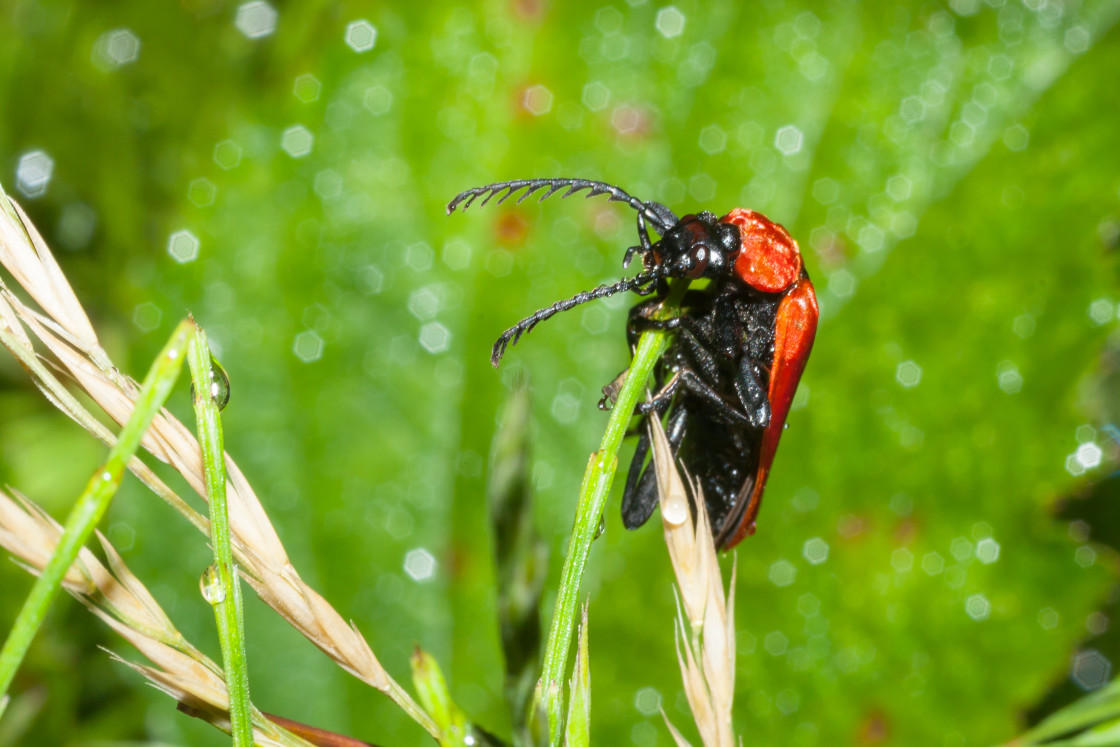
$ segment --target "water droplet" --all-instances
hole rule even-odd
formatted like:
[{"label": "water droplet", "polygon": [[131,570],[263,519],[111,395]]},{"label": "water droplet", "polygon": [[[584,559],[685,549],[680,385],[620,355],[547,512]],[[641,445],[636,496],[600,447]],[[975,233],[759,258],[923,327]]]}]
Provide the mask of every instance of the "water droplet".
[{"label": "water droplet", "polygon": [[596,531],[593,539],[598,539],[606,530],[606,525],[605,516],[601,515],[600,516]]},{"label": "water droplet", "polygon": [[212,605],[216,605],[225,601],[225,590],[220,580],[216,566],[211,563],[203,573],[200,579],[200,589],[203,597]]},{"label": "water droplet", "polygon": [[228,405],[231,394],[231,386],[229,378],[224,368],[216,358],[211,355],[210,380],[210,395],[217,405],[219,410],[223,410]]},{"label": "water droplet", "polygon": [[[231,386],[229,378],[224,368],[215,357],[211,355],[209,376],[210,380],[209,389],[210,396],[220,411],[225,409],[229,402],[231,394]],[[192,382],[191,389],[191,398],[195,398],[195,389]]]},{"label": "water droplet", "polygon": [[662,507],[662,515],[663,521],[673,527],[678,527],[683,525],[690,517],[690,511],[688,502],[683,494],[673,491],[664,501]]}]

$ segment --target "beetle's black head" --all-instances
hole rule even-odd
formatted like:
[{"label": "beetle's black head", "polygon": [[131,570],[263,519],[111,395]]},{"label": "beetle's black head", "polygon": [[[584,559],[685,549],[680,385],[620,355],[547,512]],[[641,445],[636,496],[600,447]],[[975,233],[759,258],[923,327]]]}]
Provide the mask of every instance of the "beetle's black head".
[{"label": "beetle's black head", "polygon": [[730,272],[740,249],[741,243],[739,228],[732,224],[720,222],[713,213],[703,211],[698,214],[684,216],[661,238],[645,256],[646,269],[659,277],[696,279],[722,277]]}]

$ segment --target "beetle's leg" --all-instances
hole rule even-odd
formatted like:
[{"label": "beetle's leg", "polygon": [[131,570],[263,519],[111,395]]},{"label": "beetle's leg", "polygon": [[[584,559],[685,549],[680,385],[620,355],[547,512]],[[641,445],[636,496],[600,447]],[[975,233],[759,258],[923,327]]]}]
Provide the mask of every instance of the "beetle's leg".
[{"label": "beetle's leg", "polygon": [[[658,492],[656,472],[652,467],[652,462],[645,464],[650,448],[650,439],[648,429],[642,429],[628,473],[621,508],[623,523],[626,528],[631,529],[639,527],[648,520],[658,502]],[[674,458],[677,453],[684,436],[687,416],[687,409],[681,408],[671,415],[666,428],[667,439]]]},{"label": "beetle's leg", "polygon": [[681,324],[681,329],[678,336],[679,340],[687,346],[690,356],[709,382],[717,382],[722,378],[717,359],[717,353],[713,351],[708,339],[711,331],[702,324],[691,318],[686,318],[685,322]]},{"label": "beetle's leg", "polygon": [[633,258],[634,254],[640,252],[644,254],[646,250],[641,246],[629,246],[624,255],[623,266],[628,267]]},{"label": "beetle's leg", "polygon": [[598,409],[605,411],[609,410],[617,400],[618,394],[624,383],[629,372],[629,368],[626,368],[617,375],[609,384],[602,387],[603,396],[598,403]]},{"label": "beetle's leg", "polygon": [[681,378],[680,371],[672,376],[666,384],[650,399],[639,403],[635,407],[635,412],[643,415],[652,412],[661,412],[668,406],[679,385]]},{"label": "beetle's leg", "polygon": [[768,393],[761,380],[760,373],[747,356],[744,356],[740,365],[739,375],[734,380],[735,388],[751,426],[755,428],[764,429],[770,424],[771,412]]},{"label": "beetle's leg", "polygon": [[641,332],[649,327],[642,327],[645,321],[650,321],[647,316],[660,307],[662,298],[654,298],[637,304],[631,308],[628,314],[627,331],[627,340],[632,354],[635,352],[638,338]]},{"label": "beetle's leg", "polygon": [[[713,388],[690,369],[681,369],[653,400],[639,404],[635,409],[640,413],[654,409],[650,406],[655,402],[663,405],[667,388],[671,386],[675,389],[683,386],[724,421],[730,424],[747,426],[753,428],[766,427],[757,425],[758,417],[745,411],[736,403],[730,401]],[[769,417],[769,408],[767,403],[766,410],[767,422]]]}]

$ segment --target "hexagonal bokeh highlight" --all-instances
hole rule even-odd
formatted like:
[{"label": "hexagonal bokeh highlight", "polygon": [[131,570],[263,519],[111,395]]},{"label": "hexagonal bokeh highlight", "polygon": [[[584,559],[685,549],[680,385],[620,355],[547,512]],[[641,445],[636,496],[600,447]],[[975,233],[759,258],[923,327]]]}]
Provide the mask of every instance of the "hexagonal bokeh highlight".
[{"label": "hexagonal bokeh highlight", "polygon": [[712,124],[702,129],[699,138],[699,145],[702,150],[709,155],[715,155],[725,150],[727,137],[725,132],[718,125]]},{"label": "hexagonal bokeh highlight", "polygon": [[1008,394],[1014,394],[1020,392],[1023,382],[1023,378],[1015,363],[1009,360],[1003,360],[997,366],[996,376],[999,388]]},{"label": "hexagonal bokeh highlight", "polygon": [[144,302],[135,307],[133,313],[133,322],[141,331],[148,332],[155,330],[160,326],[162,319],[162,310],[152,302]]},{"label": "hexagonal bokeh highlight", "polygon": [[1050,607],[1045,607],[1040,610],[1038,614],[1038,624],[1045,630],[1052,630],[1056,629],[1060,621],[1060,616],[1057,611]]},{"label": "hexagonal bokeh highlight", "polygon": [[973,546],[970,540],[965,537],[958,536],[951,541],[950,546],[950,551],[953,557],[959,562],[964,562],[973,556]]},{"label": "hexagonal bokeh highlight", "polygon": [[776,149],[784,155],[789,156],[798,153],[802,149],[804,137],[799,128],[792,124],[789,124],[779,128],[776,132],[774,143]]},{"label": "hexagonal bokeh highlight", "polygon": [[995,539],[989,537],[979,540],[975,549],[975,554],[978,560],[984,564],[992,564],[998,560],[1000,553],[1000,545]]},{"label": "hexagonal bokeh highlight", "polygon": [[1006,147],[1012,151],[1022,151],[1029,145],[1029,132],[1026,127],[1020,124],[1016,124],[1007,128],[1004,133],[1003,140]]},{"label": "hexagonal bokeh highlight", "polygon": [[172,233],[169,239],[167,249],[169,255],[179,263],[186,263],[194,261],[199,255],[200,244],[199,240],[191,231],[184,229]]},{"label": "hexagonal bokeh highlight", "polygon": [[297,358],[306,363],[314,362],[321,358],[325,344],[321,336],[316,332],[312,330],[306,330],[297,334],[294,339],[292,349]]},{"label": "hexagonal bokeh highlight", "polygon": [[771,564],[768,574],[770,581],[778,587],[783,587],[788,586],[795,581],[797,573],[796,567],[788,561],[783,559],[780,559]]},{"label": "hexagonal bokeh highlight", "polygon": [[854,292],[856,287],[857,281],[854,275],[846,269],[840,268],[827,277],[828,282],[827,287],[828,291],[840,298],[849,298]]},{"label": "hexagonal bokeh highlight", "polygon": [[436,566],[436,558],[422,546],[408,551],[405,556],[403,568],[407,575],[415,581],[420,582],[429,580],[434,574]]},{"label": "hexagonal bokeh highlight", "polygon": [[1091,613],[1087,616],[1085,623],[1086,630],[1092,635],[1102,635],[1107,631],[1110,625],[1110,618],[1103,612],[1098,610]]},{"label": "hexagonal bokeh highlight", "polygon": [[638,690],[635,695],[634,704],[636,709],[644,715],[649,716],[656,715],[660,710],[662,701],[662,697],[658,690],[652,687],[645,687]]},{"label": "hexagonal bokeh highlight", "polygon": [[913,565],[913,554],[908,548],[897,548],[892,553],[890,564],[896,572],[901,573],[909,572]]},{"label": "hexagonal bokeh highlight", "polygon": [[1098,298],[1091,302],[1088,311],[1088,315],[1093,322],[1099,325],[1103,325],[1111,321],[1114,315],[1114,310],[1111,300],[1104,298]]},{"label": "hexagonal bokeh highlight", "polygon": [[392,94],[386,87],[379,85],[375,85],[367,89],[363,100],[363,104],[368,111],[377,116],[387,113],[391,109],[393,98]]},{"label": "hexagonal bokeh highlight", "polygon": [[923,556],[921,563],[921,567],[924,572],[931,576],[941,573],[944,568],[945,564],[944,558],[937,551],[930,551]]},{"label": "hexagonal bokeh highlight", "polygon": [[419,320],[423,321],[434,318],[440,309],[440,298],[434,287],[428,286],[413,291],[409,296],[408,307],[410,313]]},{"label": "hexagonal bokeh highlight", "polygon": [[772,631],[765,636],[763,640],[763,649],[773,656],[779,656],[787,652],[789,640],[787,636],[780,631]]},{"label": "hexagonal bokeh highlight", "polygon": [[899,384],[905,388],[912,388],[918,385],[921,381],[922,371],[921,367],[915,362],[910,360],[899,363],[896,370],[896,379]]},{"label": "hexagonal bokeh highlight", "polygon": [[1111,662],[1099,651],[1092,649],[1087,649],[1076,654],[1072,657],[1070,678],[1077,686],[1086,691],[1096,690],[1109,681],[1111,670]]},{"label": "hexagonal bokeh highlight", "polygon": [[360,286],[366,295],[371,295],[379,293],[383,290],[385,279],[384,274],[379,267],[372,265],[367,265],[360,270],[358,277]]},{"label": "hexagonal bokeh highlight", "polygon": [[17,163],[16,172],[16,188],[25,198],[32,199],[45,195],[52,176],[54,164],[53,160],[44,150],[33,150],[22,155]]},{"label": "hexagonal bokeh highlight", "polygon": [[368,20],[359,19],[349,23],[346,27],[344,38],[345,44],[355,52],[360,53],[368,52],[373,49],[376,43],[377,35],[377,30]]},{"label": "hexagonal bokeh highlight", "polygon": [[593,81],[586,84],[582,91],[581,100],[585,107],[594,112],[602,110],[609,104],[610,98],[610,89],[603,83],[599,81]]},{"label": "hexagonal bokeh highlight", "polygon": [[818,536],[807,540],[803,543],[802,554],[804,559],[812,565],[819,565],[827,560],[829,553],[829,546],[827,542]]},{"label": "hexagonal bokeh highlight", "polygon": [[1088,442],[1080,445],[1074,453],[1075,458],[1083,470],[1093,469],[1100,465],[1103,455],[1102,449],[1095,442]]},{"label": "hexagonal bokeh highlight", "polygon": [[815,616],[819,613],[820,607],[820,601],[814,594],[806,592],[800,596],[797,603],[797,609],[799,613],[806,618]]},{"label": "hexagonal bokeh highlight", "polygon": [[897,174],[887,179],[885,190],[887,194],[893,201],[900,202],[909,198],[912,190],[912,184],[910,180],[907,176],[901,174]]},{"label": "hexagonal bokeh highlight", "polygon": [[316,194],[323,200],[329,200],[337,198],[342,194],[343,188],[342,177],[336,172],[330,169],[326,169],[316,173],[313,184],[313,188]]},{"label": "hexagonal bokeh highlight", "polygon": [[535,116],[541,116],[550,112],[553,104],[553,94],[547,87],[541,84],[536,84],[526,88],[522,96],[522,104],[524,109]]},{"label": "hexagonal bokeh highlight", "polygon": [[213,159],[216,164],[224,170],[228,170],[234,168],[240,164],[242,153],[241,147],[235,141],[226,139],[220,142],[215,145],[213,153]]},{"label": "hexagonal bokeh highlight", "polygon": [[276,10],[269,3],[262,0],[254,0],[242,4],[238,7],[235,18],[235,27],[249,39],[257,39],[270,35],[275,31],[278,15]]},{"label": "hexagonal bokeh highlight", "polygon": [[1074,559],[1077,565],[1081,567],[1086,568],[1094,564],[1097,557],[1097,552],[1092,546],[1085,544],[1076,549],[1074,555]]},{"label": "hexagonal bokeh highlight", "polygon": [[674,6],[670,5],[658,11],[656,18],[655,26],[658,32],[665,38],[674,38],[682,34],[684,29],[686,21],[686,17],[679,9]]},{"label": "hexagonal bokeh highlight", "polygon": [[430,322],[421,326],[419,341],[422,347],[430,353],[434,354],[444,352],[450,347],[451,337],[451,333],[445,326],[438,322]]},{"label": "hexagonal bokeh highlight", "polygon": [[405,256],[405,262],[409,267],[418,272],[423,272],[428,270],[432,265],[434,257],[434,252],[429,245],[423,242],[418,242],[411,245],[406,249]]},{"label": "hexagonal bokeh highlight", "polygon": [[206,178],[202,177],[191,181],[188,187],[187,197],[190,202],[198,207],[206,207],[210,205],[216,200],[217,188],[213,182]]},{"label": "hexagonal bokeh highlight", "polygon": [[293,158],[301,158],[306,156],[311,152],[314,142],[314,136],[304,125],[295,125],[284,130],[281,139],[281,148]]},{"label": "hexagonal bokeh highlight", "polygon": [[965,609],[968,616],[974,620],[979,621],[985,620],[990,616],[991,610],[991,604],[985,595],[977,593],[968,597],[965,602]]},{"label": "hexagonal bokeh highlight", "polygon": [[912,124],[922,119],[925,114],[925,105],[920,96],[910,96],[902,100],[899,106],[899,114],[906,123]]},{"label": "hexagonal bokeh highlight", "polygon": [[110,70],[132,63],[138,58],[141,45],[140,39],[130,29],[122,28],[108,31],[100,35],[94,44],[93,57],[94,63],[103,70]]},{"label": "hexagonal bokeh highlight", "polygon": [[310,103],[319,99],[322,88],[322,84],[317,77],[309,73],[305,73],[296,77],[293,84],[293,93],[302,103]]}]

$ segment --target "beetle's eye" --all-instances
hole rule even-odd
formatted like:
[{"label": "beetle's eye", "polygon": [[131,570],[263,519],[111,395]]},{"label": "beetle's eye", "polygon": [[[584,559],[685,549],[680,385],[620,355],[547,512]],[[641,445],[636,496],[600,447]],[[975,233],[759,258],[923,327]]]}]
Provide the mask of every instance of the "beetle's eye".
[{"label": "beetle's eye", "polygon": [[691,250],[690,257],[690,263],[691,267],[687,275],[691,279],[696,279],[703,276],[708,266],[710,254],[709,249],[705,244],[698,244]]}]

